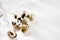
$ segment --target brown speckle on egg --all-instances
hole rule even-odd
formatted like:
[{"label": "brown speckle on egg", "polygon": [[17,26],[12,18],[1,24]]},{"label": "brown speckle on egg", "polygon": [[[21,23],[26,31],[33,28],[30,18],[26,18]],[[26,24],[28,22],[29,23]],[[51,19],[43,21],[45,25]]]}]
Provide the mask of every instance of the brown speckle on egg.
[{"label": "brown speckle on egg", "polygon": [[16,26],[16,22],[12,22],[13,27],[15,24]]},{"label": "brown speckle on egg", "polygon": [[16,38],[17,36],[16,32],[8,31],[7,33],[10,38]]},{"label": "brown speckle on egg", "polygon": [[26,16],[31,22],[33,19],[32,15],[28,15]]},{"label": "brown speckle on egg", "polygon": [[25,17],[25,13],[24,12],[21,16],[23,19]]},{"label": "brown speckle on egg", "polygon": [[21,30],[23,33],[27,32],[28,28],[28,26],[27,25],[23,25],[21,28]]},{"label": "brown speckle on egg", "polygon": [[14,18],[17,19],[17,15],[14,15]]}]

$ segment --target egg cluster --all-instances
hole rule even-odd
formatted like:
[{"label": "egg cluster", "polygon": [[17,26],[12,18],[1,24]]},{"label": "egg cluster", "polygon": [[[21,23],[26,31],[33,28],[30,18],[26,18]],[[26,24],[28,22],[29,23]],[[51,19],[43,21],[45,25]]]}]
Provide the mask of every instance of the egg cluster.
[{"label": "egg cluster", "polygon": [[[29,19],[30,21],[33,21],[33,18],[31,14],[26,14],[26,11],[23,11],[23,14],[19,18],[18,15],[17,15],[16,14],[14,15],[14,19],[16,19],[17,20],[17,23],[12,21],[11,25],[12,23],[13,29],[15,30],[13,32],[12,31],[9,31],[7,33],[10,38],[14,38],[17,37],[17,34],[16,31],[18,31],[21,30],[22,33],[26,33],[29,28],[29,24],[28,24],[28,21],[26,20],[26,18]],[[18,23],[18,24],[17,24]]]}]

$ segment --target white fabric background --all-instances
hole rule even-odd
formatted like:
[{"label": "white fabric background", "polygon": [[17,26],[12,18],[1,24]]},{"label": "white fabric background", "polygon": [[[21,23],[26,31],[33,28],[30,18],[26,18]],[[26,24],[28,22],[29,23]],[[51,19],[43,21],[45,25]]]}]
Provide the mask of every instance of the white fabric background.
[{"label": "white fabric background", "polygon": [[[22,13],[22,11],[26,10],[28,12],[34,14],[34,21],[30,23],[30,27],[28,35],[26,34],[25,36],[22,32],[21,34],[21,31],[17,32],[17,33],[19,36],[18,35],[17,40],[60,40],[60,0],[0,0],[2,3],[2,7],[0,7],[1,9],[0,10],[3,14],[4,12],[4,16],[1,18],[0,19],[0,40],[10,40],[7,35],[8,34],[6,34],[8,30],[12,30],[11,26],[12,28],[11,23],[13,21],[15,21],[13,17],[14,14],[17,13]],[[1,11],[1,10],[2,10],[3,11]],[[10,28],[9,29],[9,27],[10,27]],[[13,40],[14,40],[14,39],[13,38]]]}]

